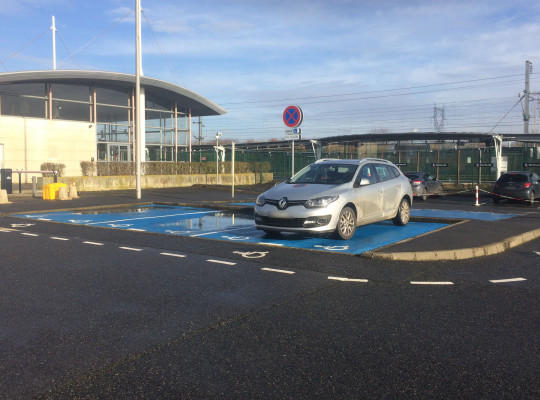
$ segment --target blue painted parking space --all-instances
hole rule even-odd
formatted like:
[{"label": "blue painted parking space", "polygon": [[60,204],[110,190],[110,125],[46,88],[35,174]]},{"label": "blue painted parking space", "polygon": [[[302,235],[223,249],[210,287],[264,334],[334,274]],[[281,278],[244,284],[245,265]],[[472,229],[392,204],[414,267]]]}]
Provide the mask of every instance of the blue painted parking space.
[{"label": "blue painted parking space", "polygon": [[[489,221],[496,221],[510,218],[518,216],[518,214],[508,214],[485,212],[477,212],[454,210],[421,209],[411,209],[411,216],[416,217],[442,218],[455,219],[467,219]],[[232,205],[255,206],[255,203],[228,203]]]},{"label": "blue painted parking space", "polygon": [[313,237],[284,233],[277,237],[270,237],[254,228],[253,217],[239,212],[216,210],[203,208],[150,205],[123,209],[83,211],[50,212],[39,214],[22,214],[17,216],[31,219],[120,229],[143,231],[193,237],[203,237],[222,240],[317,250],[359,254],[436,230],[448,225],[441,223],[411,223],[402,227],[395,226],[390,222],[383,222],[358,228],[354,237],[348,241],[335,240],[325,237]]}]

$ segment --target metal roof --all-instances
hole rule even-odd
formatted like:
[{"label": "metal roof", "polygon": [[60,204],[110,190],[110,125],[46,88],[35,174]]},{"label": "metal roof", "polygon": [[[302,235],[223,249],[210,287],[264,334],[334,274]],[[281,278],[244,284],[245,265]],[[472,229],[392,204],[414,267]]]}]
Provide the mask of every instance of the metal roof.
[{"label": "metal roof", "polygon": [[[105,85],[107,87],[112,89],[116,88],[120,89],[131,88],[135,86],[136,82],[136,76],[132,74],[119,73],[115,72],[82,70],[43,70],[41,71],[24,71],[4,73],[0,73],[0,84],[28,83],[43,82],[71,84]],[[140,81],[141,87],[145,88],[146,91],[171,102],[175,101],[181,106],[185,108],[190,108],[192,116],[202,116],[221,115],[226,113],[226,110],[215,103],[200,95],[187,89],[168,82],[152,78],[141,76]]]}]

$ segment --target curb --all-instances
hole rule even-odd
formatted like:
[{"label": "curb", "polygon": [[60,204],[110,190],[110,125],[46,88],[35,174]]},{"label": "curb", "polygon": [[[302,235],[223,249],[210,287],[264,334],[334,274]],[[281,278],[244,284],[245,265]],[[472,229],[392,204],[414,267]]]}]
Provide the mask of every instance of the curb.
[{"label": "curb", "polygon": [[381,260],[402,261],[445,261],[462,260],[499,254],[540,237],[540,229],[536,229],[525,233],[508,238],[504,240],[480,247],[438,251],[420,252],[403,252],[389,253],[372,251],[363,253],[360,255],[365,258]]}]

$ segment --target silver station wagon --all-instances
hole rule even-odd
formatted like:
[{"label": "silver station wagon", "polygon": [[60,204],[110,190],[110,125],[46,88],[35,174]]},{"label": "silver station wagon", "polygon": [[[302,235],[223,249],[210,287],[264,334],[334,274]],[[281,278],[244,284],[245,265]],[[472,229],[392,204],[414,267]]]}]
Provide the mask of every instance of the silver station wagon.
[{"label": "silver station wagon", "polygon": [[310,234],[326,234],[331,233],[338,239],[351,239],[359,226],[390,219],[397,225],[406,225],[409,220],[413,196],[410,182],[393,163],[382,159],[366,158],[358,160],[321,159],[304,168],[291,178],[277,185],[258,196],[254,210],[255,218],[255,227],[269,234],[276,234],[283,231]]}]

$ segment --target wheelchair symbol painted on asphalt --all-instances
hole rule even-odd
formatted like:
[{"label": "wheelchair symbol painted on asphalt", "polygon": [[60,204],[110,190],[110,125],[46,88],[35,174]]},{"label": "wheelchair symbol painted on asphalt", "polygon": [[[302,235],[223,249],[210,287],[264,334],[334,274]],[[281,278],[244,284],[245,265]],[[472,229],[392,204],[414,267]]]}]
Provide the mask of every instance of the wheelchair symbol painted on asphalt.
[{"label": "wheelchair symbol painted on asphalt", "polygon": [[223,235],[222,237],[229,240],[234,241],[238,241],[247,240],[251,239],[247,236],[229,236]]},{"label": "wheelchair symbol painted on asphalt", "polygon": [[243,256],[245,258],[260,258],[265,257],[268,253],[268,251],[262,251],[256,252],[258,251],[251,252],[233,251],[233,254],[239,254]]},{"label": "wheelchair symbol painted on asphalt", "polygon": [[330,246],[316,245],[313,247],[320,248],[330,251],[340,251],[348,250],[349,248],[349,246]]}]

